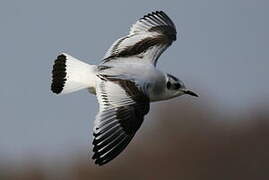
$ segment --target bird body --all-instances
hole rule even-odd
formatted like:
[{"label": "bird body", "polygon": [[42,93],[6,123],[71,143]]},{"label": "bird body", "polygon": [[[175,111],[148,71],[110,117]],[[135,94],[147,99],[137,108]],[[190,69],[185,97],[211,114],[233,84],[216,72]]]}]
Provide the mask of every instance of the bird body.
[{"label": "bird body", "polygon": [[176,29],[174,24],[168,16],[162,11],[157,11],[146,15],[135,23],[130,30],[129,35],[116,40],[108,50],[102,61],[99,65],[91,65],[83,62],[65,53],[60,54],[55,61],[53,68],[51,90],[57,94],[64,94],[69,93],[83,89],[88,89],[90,93],[95,94],[99,103],[99,111],[94,122],[93,158],[96,164],[101,165],[105,164],[117,157],[126,147],[134,136],[144,120],[144,116],[149,112],[151,102],[170,99],[185,94],[196,96],[196,94],[186,88],[183,82],[177,78],[156,68],[157,61],[162,52],[176,40]]},{"label": "bird body", "polygon": [[114,65],[110,65],[111,69],[107,69],[98,73],[104,74],[110,76],[119,76],[123,79],[131,79],[136,82],[137,86],[138,86],[143,89],[145,86],[144,93],[148,95],[151,102],[161,100],[164,98],[169,98],[163,96],[165,92],[165,88],[166,76],[163,72],[157,69],[151,64],[146,64],[139,62],[130,62],[132,63],[124,62],[126,63],[121,63]]}]

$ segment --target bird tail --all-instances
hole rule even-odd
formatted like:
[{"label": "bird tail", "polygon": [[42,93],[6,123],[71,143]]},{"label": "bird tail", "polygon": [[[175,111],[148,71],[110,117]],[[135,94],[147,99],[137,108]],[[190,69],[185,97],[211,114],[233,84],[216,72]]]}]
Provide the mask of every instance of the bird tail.
[{"label": "bird tail", "polygon": [[96,66],[85,63],[65,53],[61,53],[57,58],[54,63],[52,73],[52,81],[51,88],[52,92],[56,93],[57,94],[65,94],[69,93],[83,89],[89,88],[90,89],[94,87],[95,87],[95,72]]}]

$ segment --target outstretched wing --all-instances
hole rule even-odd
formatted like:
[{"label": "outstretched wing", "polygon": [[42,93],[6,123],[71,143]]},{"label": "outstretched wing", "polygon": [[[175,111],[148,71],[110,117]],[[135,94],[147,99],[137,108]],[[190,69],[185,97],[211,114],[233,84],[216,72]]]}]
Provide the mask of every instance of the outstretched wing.
[{"label": "outstretched wing", "polygon": [[97,114],[94,126],[94,138],[93,143],[94,147],[93,150],[94,154],[92,158],[95,159],[95,164],[102,165],[109,162],[121,153],[129,143],[134,136],[136,132],[142,124],[144,117],[149,111],[149,101],[148,97],[144,94],[134,82],[128,80],[116,79],[100,77],[101,79],[97,80],[97,85],[96,89],[97,97],[99,104],[99,113]]},{"label": "outstretched wing", "polygon": [[176,40],[176,28],[174,24],[170,18],[162,11],[156,11],[146,15],[140,19],[132,26],[130,30],[129,35],[121,38],[114,42],[105,55],[103,61],[106,62],[116,60],[114,61],[121,59],[122,61],[125,57],[136,56],[143,59],[145,63],[151,63],[156,65],[158,59],[162,52],[166,50],[172,43],[172,42]]}]

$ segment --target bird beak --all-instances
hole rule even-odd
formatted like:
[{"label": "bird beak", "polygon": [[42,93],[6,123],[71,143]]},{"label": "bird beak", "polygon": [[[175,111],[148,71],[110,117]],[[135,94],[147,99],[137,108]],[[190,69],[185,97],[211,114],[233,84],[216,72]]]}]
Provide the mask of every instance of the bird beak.
[{"label": "bird beak", "polygon": [[188,90],[184,90],[184,93],[192,96],[198,97],[198,95],[192,91]]}]

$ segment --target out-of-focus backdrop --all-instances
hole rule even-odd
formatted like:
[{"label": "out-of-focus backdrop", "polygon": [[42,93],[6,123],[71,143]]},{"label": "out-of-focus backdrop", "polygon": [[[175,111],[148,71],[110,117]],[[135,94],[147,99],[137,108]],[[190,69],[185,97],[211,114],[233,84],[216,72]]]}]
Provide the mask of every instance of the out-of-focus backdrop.
[{"label": "out-of-focus backdrop", "polygon": [[[268,141],[269,133],[269,34],[269,0],[191,0],[169,1],[152,0],[146,1],[139,0],[133,1],[63,1],[10,0],[0,2],[0,83],[0,179],[150,179],[218,180],[259,179],[269,179],[269,145]],[[112,162],[103,167],[96,167],[91,159],[92,124],[98,109],[96,98],[83,91],[64,96],[56,96],[50,92],[51,73],[53,62],[58,53],[66,52],[89,63],[97,64],[109,46],[118,38],[128,33],[130,25],[145,14],[157,10],[163,10],[171,17],[178,29],[178,40],[161,56],[158,66],[162,70],[173,74],[183,80],[187,86],[199,94],[199,99],[186,96],[163,102],[152,104],[150,113],[146,116],[145,121],[133,140],[124,152]]]}]

